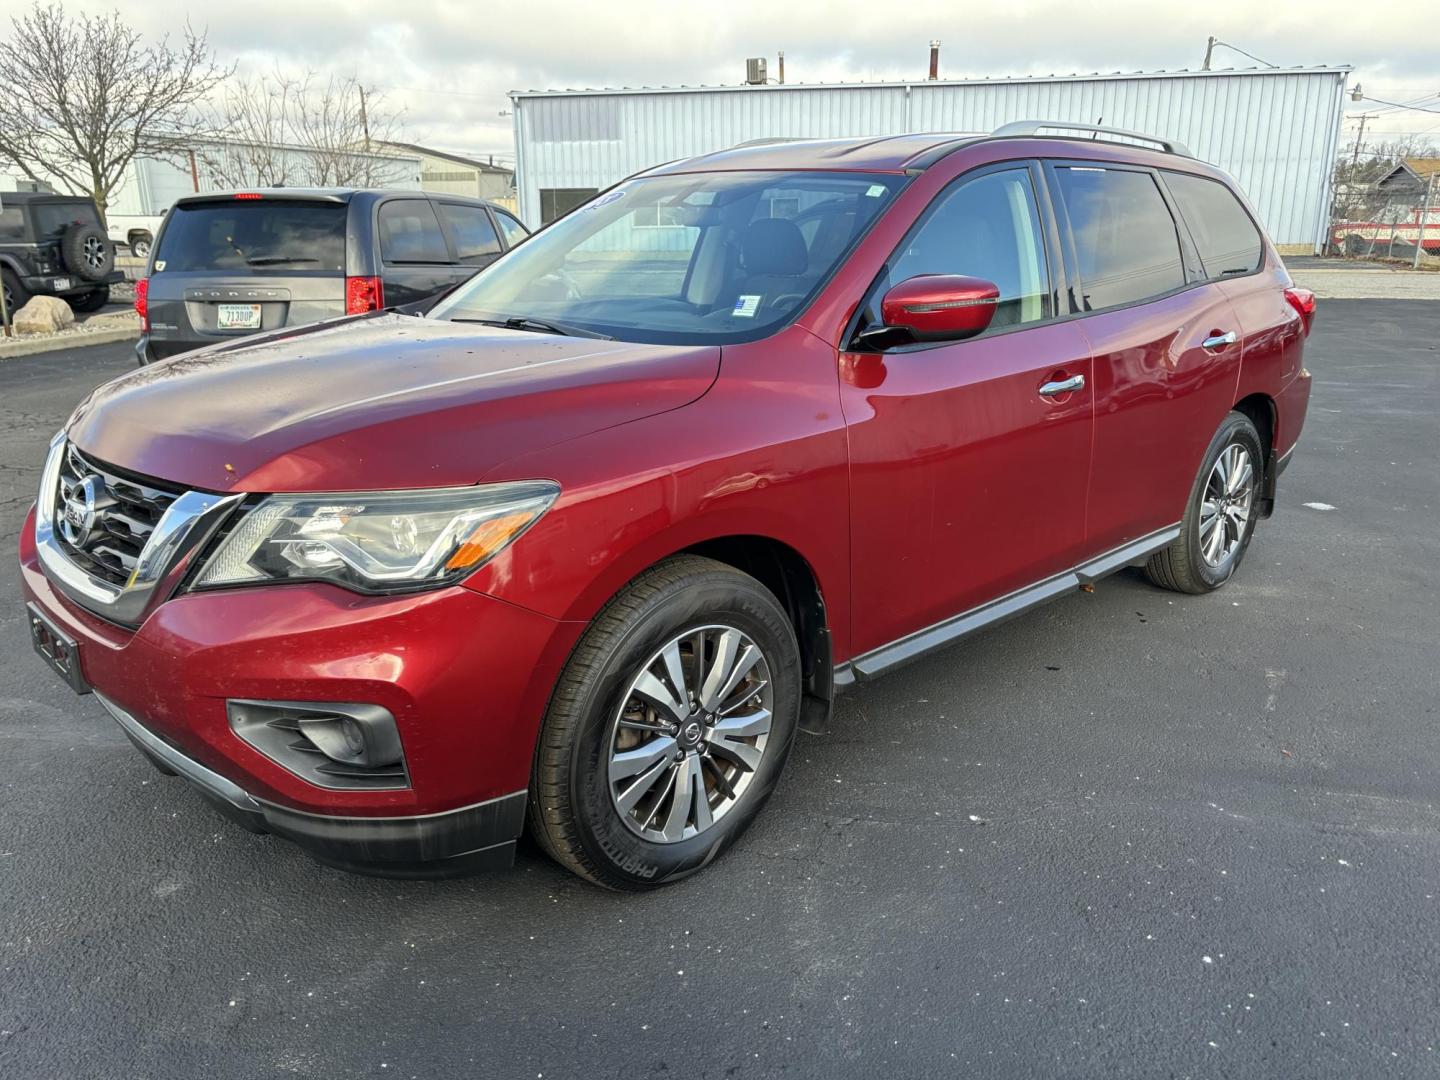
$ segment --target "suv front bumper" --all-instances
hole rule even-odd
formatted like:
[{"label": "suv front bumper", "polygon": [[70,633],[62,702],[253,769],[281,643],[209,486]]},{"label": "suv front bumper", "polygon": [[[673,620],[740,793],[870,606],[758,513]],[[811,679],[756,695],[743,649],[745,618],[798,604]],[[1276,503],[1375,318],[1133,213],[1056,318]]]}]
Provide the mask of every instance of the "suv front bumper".
[{"label": "suv front bumper", "polygon": [[[135,745],[163,770],[184,776],[226,814],[244,826],[293,839],[322,861],[363,872],[407,876],[443,876],[508,863],[521,827],[536,734],[555,680],[584,624],[560,622],[460,586],[401,596],[366,597],[324,584],[276,585],[181,594],[159,605],[136,631],[105,622],[58,593],[38,564],[32,512],[22,528],[20,543],[22,592],[56,628],[76,644],[84,682]],[[262,753],[233,730],[225,703],[234,700],[374,703],[393,715],[404,751],[408,786],[372,789],[319,787]]]},{"label": "suv front bumper", "polygon": [[455,810],[422,816],[362,817],[318,814],[294,810],[257,798],[229,779],[189,757],[151,731],[132,714],[99,693],[94,694],[134,744],[163,774],[183,776],[225,815],[255,833],[274,833],[296,842],[318,860],[344,869],[386,876],[419,877],[446,877],[486,869],[502,869],[511,865],[517,838],[522,830],[527,795],[524,790]]}]

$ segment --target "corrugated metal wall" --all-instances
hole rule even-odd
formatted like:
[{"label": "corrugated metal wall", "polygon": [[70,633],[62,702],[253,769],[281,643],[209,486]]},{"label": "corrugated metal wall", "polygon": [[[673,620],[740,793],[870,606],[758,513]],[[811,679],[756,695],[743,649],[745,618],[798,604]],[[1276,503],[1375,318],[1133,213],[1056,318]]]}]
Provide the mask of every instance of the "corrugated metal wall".
[{"label": "corrugated metal wall", "polygon": [[1232,173],[1248,193],[1276,244],[1313,247],[1323,240],[1328,212],[1330,171],[1335,156],[1348,68],[1295,69],[803,87],[799,85],[598,92],[514,93],[520,208],[527,223],[539,225],[541,188],[601,188],[658,163],[721,149],[751,139],[777,137],[838,137],[924,131],[988,132],[1010,121],[1032,119],[1106,124],[1168,137],[1186,144],[1195,155]]}]

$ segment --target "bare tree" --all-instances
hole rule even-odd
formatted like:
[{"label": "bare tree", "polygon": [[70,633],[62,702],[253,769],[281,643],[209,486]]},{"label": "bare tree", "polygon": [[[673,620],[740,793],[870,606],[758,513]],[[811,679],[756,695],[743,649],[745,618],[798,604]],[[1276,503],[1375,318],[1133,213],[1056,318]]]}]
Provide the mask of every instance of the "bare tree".
[{"label": "bare tree", "polygon": [[149,45],[114,12],[102,17],[68,16],[60,4],[37,5],[27,14],[11,20],[11,32],[0,38],[0,155],[33,181],[58,183],[72,194],[91,194],[103,217],[111,196],[135,156],[178,157],[209,131],[199,103],[231,73],[218,65],[204,35],[185,28],[183,42],[172,45],[168,36]]},{"label": "bare tree", "polygon": [[299,90],[296,81],[277,72],[269,79],[236,78],[231,80],[213,104],[214,118],[213,125],[222,138],[205,143],[197,152],[209,179],[220,187],[289,186],[299,182],[296,153],[285,148],[294,140],[291,125],[294,98]]},{"label": "bare tree", "polygon": [[216,125],[225,138],[205,147],[201,155],[210,178],[224,186],[266,185],[379,186],[402,179],[404,166],[389,153],[385,144],[399,138],[400,117],[380,96],[362,86],[354,76],[331,76],[323,80],[313,72],[297,77],[278,70],[266,77],[232,80],[217,105]]}]

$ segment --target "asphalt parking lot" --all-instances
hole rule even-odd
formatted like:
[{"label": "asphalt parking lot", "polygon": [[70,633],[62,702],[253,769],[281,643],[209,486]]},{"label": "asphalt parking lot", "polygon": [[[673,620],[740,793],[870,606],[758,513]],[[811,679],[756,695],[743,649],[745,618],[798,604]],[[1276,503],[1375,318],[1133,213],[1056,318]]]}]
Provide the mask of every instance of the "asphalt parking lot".
[{"label": "asphalt parking lot", "polygon": [[127,345],[106,346],[0,362],[0,999],[0,1076],[21,1078],[516,1077],[1355,1077],[1440,1075],[1440,593],[1440,302],[1326,301],[1307,358],[1316,383],[1302,448],[1236,582],[1208,598],[1161,593],[1130,571],[842,698],[831,736],[803,736],[774,800],[737,848],[700,876],[654,895],[612,896],[567,876],[527,846],[513,872],[446,883],[380,882],[320,867],[285,842],[250,835],[222,820],[184,784],[153,772],[92,700],[73,697],[29,652],[12,555],[46,442],[88,388],[132,363]]}]

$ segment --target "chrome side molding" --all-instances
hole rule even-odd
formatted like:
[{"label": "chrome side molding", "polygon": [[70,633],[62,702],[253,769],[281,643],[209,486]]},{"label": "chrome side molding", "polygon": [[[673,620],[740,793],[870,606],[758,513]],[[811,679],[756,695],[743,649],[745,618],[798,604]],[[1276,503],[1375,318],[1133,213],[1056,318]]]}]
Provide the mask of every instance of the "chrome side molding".
[{"label": "chrome side molding", "polygon": [[835,668],[834,685],[838,688],[871,679],[933,651],[1025,612],[1147,558],[1176,540],[1180,534],[1180,525],[1176,524],[1120,546],[1062,573],[1043,580],[860,655]]}]

